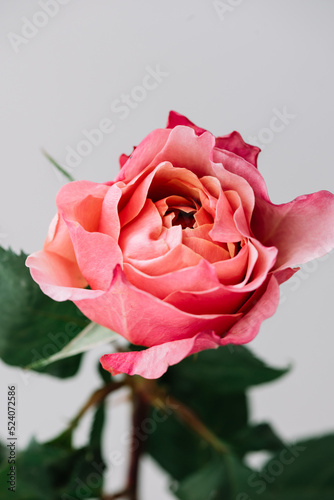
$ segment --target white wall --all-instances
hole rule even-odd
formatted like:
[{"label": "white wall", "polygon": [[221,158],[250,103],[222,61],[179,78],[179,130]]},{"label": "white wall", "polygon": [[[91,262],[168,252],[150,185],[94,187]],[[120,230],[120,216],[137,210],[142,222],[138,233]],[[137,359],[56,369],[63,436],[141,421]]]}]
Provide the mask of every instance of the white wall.
[{"label": "white wall", "polygon": [[[220,16],[214,2],[199,0],[129,0],[69,1],[25,43],[13,37],[10,32],[20,35],[26,19],[44,23],[39,13],[44,0],[1,2],[0,11],[1,49],[0,114],[1,127],[0,244],[29,252],[40,248],[55,208],[55,196],[63,182],[40,153],[42,147],[64,164],[67,146],[74,148],[84,137],[82,130],[95,128],[104,117],[113,120],[116,129],[72,171],[75,178],[102,181],[112,180],[118,170],[118,155],[128,152],[152,129],[165,126],[168,110],[173,109],[185,114],[199,125],[219,135],[238,129],[246,140],[255,136],[269,139],[260,156],[259,168],[266,180],[273,202],[282,203],[302,194],[324,189],[334,191],[333,156],[334,77],[333,64],[334,34],[332,27],[334,4],[325,0],[282,0],[224,1],[230,9]],[[298,286],[287,283],[283,289],[284,298],[277,314],[265,323],[251,348],[269,362],[279,366],[293,363],[293,373],[276,383],[252,391],[254,421],[269,419],[285,437],[291,439],[308,434],[333,430],[334,406],[332,395],[334,337],[332,323],[333,259],[332,255],[304,271]],[[103,349],[89,354],[79,378],[63,383],[45,376],[31,375],[27,382],[18,370],[0,364],[1,402],[5,400],[5,386],[12,381],[19,383],[19,413],[20,445],[24,445],[32,434],[42,439],[50,437],[60,430],[99,382],[91,370]],[[110,107],[114,101],[140,85],[149,65],[166,73],[156,89],[148,91],[146,98],[124,118]],[[144,469],[143,499],[173,498],[162,492],[166,479],[147,459]],[[268,127],[275,110],[285,108],[294,116],[281,132],[269,136],[262,130]],[[113,425],[126,428],[128,413],[125,394],[116,397]],[[126,450],[118,441],[119,431],[107,431],[106,448]],[[108,479],[112,488],[121,485],[125,467],[118,467]],[[77,440],[83,440],[84,424]]]}]

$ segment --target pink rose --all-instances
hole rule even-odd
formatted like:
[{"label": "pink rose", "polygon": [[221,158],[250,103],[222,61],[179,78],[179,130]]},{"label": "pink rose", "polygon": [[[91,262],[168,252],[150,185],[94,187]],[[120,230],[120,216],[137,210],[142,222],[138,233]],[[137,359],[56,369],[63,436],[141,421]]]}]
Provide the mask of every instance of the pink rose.
[{"label": "pink rose", "polygon": [[155,130],[145,138],[129,157],[121,155],[121,171],[114,181],[101,184],[85,181],[72,182],[62,188],[57,197],[58,213],[51,225],[42,251],[33,254],[26,260],[34,279],[45,293],[57,301],[72,300],[89,319],[119,333],[132,343],[150,348],[142,351],[108,354],[100,359],[104,368],[114,373],[139,374],[147,378],[159,378],[169,367],[192,353],[230,343],[241,344],[251,341],[257,335],[261,322],[275,312],[279,299],[279,284],[290,278],[296,270],[291,267],[327,253],[334,247],[334,195],[326,191],[300,197],[287,204],[275,205],[270,202],[265,183],[255,164],[260,149],[245,143],[237,132],[217,138],[179,114],[171,111],[166,129]]}]

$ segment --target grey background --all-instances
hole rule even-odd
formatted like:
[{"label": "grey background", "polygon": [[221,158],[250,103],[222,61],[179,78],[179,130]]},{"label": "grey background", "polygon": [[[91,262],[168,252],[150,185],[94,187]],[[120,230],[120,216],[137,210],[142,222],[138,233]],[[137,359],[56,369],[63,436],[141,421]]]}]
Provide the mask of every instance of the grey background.
[{"label": "grey background", "polygon": [[[0,9],[1,50],[0,115],[1,131],[0,244],[31,252],[41,247],[50,221],[55,211],[55,195],[64,182],[40,153],[42,147],[65,165],[67,147],[75,148],[85,138],[82,131],[96,128],[102,119],[111,118],[115,127],[72,172],[75,178],[102,181],[112,180],[118,170],[118,156],[128,152],[154,128],[165,126],[169,109],[174,109],[188,116],[192,121],[218,135],[237,129],[249,142],[253,136],[265,146],[259,158],[259,168],[266,180],[272,200],[276,203],[287,202],[299,195],[325,189],[334,191],[333,152],[334,73],[333,66],[334,33],[333,24],[334,4],[329,0],[265,0],[220,2],[228,6],[225,13],[211,1],[189,0],[129,0],[69,1],[26,43],[20,43],[15,51],[9,33],[20,34],[26,19],[44,22],[37,14],[42,8],[37,0],[2,2]],[[334,339],[332,323],[333,259],[331,255],[304,267],[299,279],[282,286],[282,302],[275,316],[264,323],[251,348],[268,362],[278,366],[293,365],[292,373],[276,383],[252,390],[252,418],[255,422],[270,420],[287,440],[333,430],[334,404],[332,396]],[[106,350],[99,348],[86,357],[79,378],[63,382],[44,376],[30,375],[0,364],[2,422],[4,422],[5,392],[8,383],[18,383],[20,445],[24,446],[32,435],[44,440],[62,429],[99,383],[95,370],[96,360]],[[126,445],[121,433],[127,429],[129,414],[126,391],[110,399],[109,407],[113,428],[109,426],[105,436],[106,452],[118,450],[125,461],[122,465],[111,465],[107,483],[113,490],[121,486],[126,473]],[[141,85],[149,66],[169,74],[122,120],[120,113],[111,110],[111,104]],[[173,499],[166,491],[167,479],[151,460],[145,459],[143,467],[142,499]],[[293,116],[280,132],[267,132],[276,110],[285,109]],[[89,414],[82,423],[76,438],[82,444],[89,424]]]}]

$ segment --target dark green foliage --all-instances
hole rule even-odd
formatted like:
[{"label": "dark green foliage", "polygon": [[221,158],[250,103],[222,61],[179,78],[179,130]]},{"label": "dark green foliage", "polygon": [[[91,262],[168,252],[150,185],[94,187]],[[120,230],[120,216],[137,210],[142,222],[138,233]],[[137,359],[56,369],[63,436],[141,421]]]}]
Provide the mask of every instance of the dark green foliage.
[{"label": "dark green foliage", "polygon": [[[0,249],[0,356],[7,364],[24,367],[58,352],[84,329],[89,321],[77,308],[72,302],[55,302],[44,294],[32,279],[29,271],[25,266],[26,254],[17,255],[10,250]],[[69,377],[74,375],[79,367],[81,354],[72,358],[59,361],[38,370],[59,377]]]}]

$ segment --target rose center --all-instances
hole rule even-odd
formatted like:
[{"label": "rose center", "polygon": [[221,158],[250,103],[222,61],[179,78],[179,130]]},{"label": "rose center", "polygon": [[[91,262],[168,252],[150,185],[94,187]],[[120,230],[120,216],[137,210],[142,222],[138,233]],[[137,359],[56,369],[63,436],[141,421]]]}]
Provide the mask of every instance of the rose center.
[{"label": "rose center", "polygon": [[170,214],[171,213],[175,214],[172,220],[172,226],[181,225],[182,229],[189,228],[193,228],[194,225],[196,221],[195,222],[194,214],[197,210],[194,210],[190,212],[186,212],[180,209],[171,209],[167,211],[166,215]]}]

